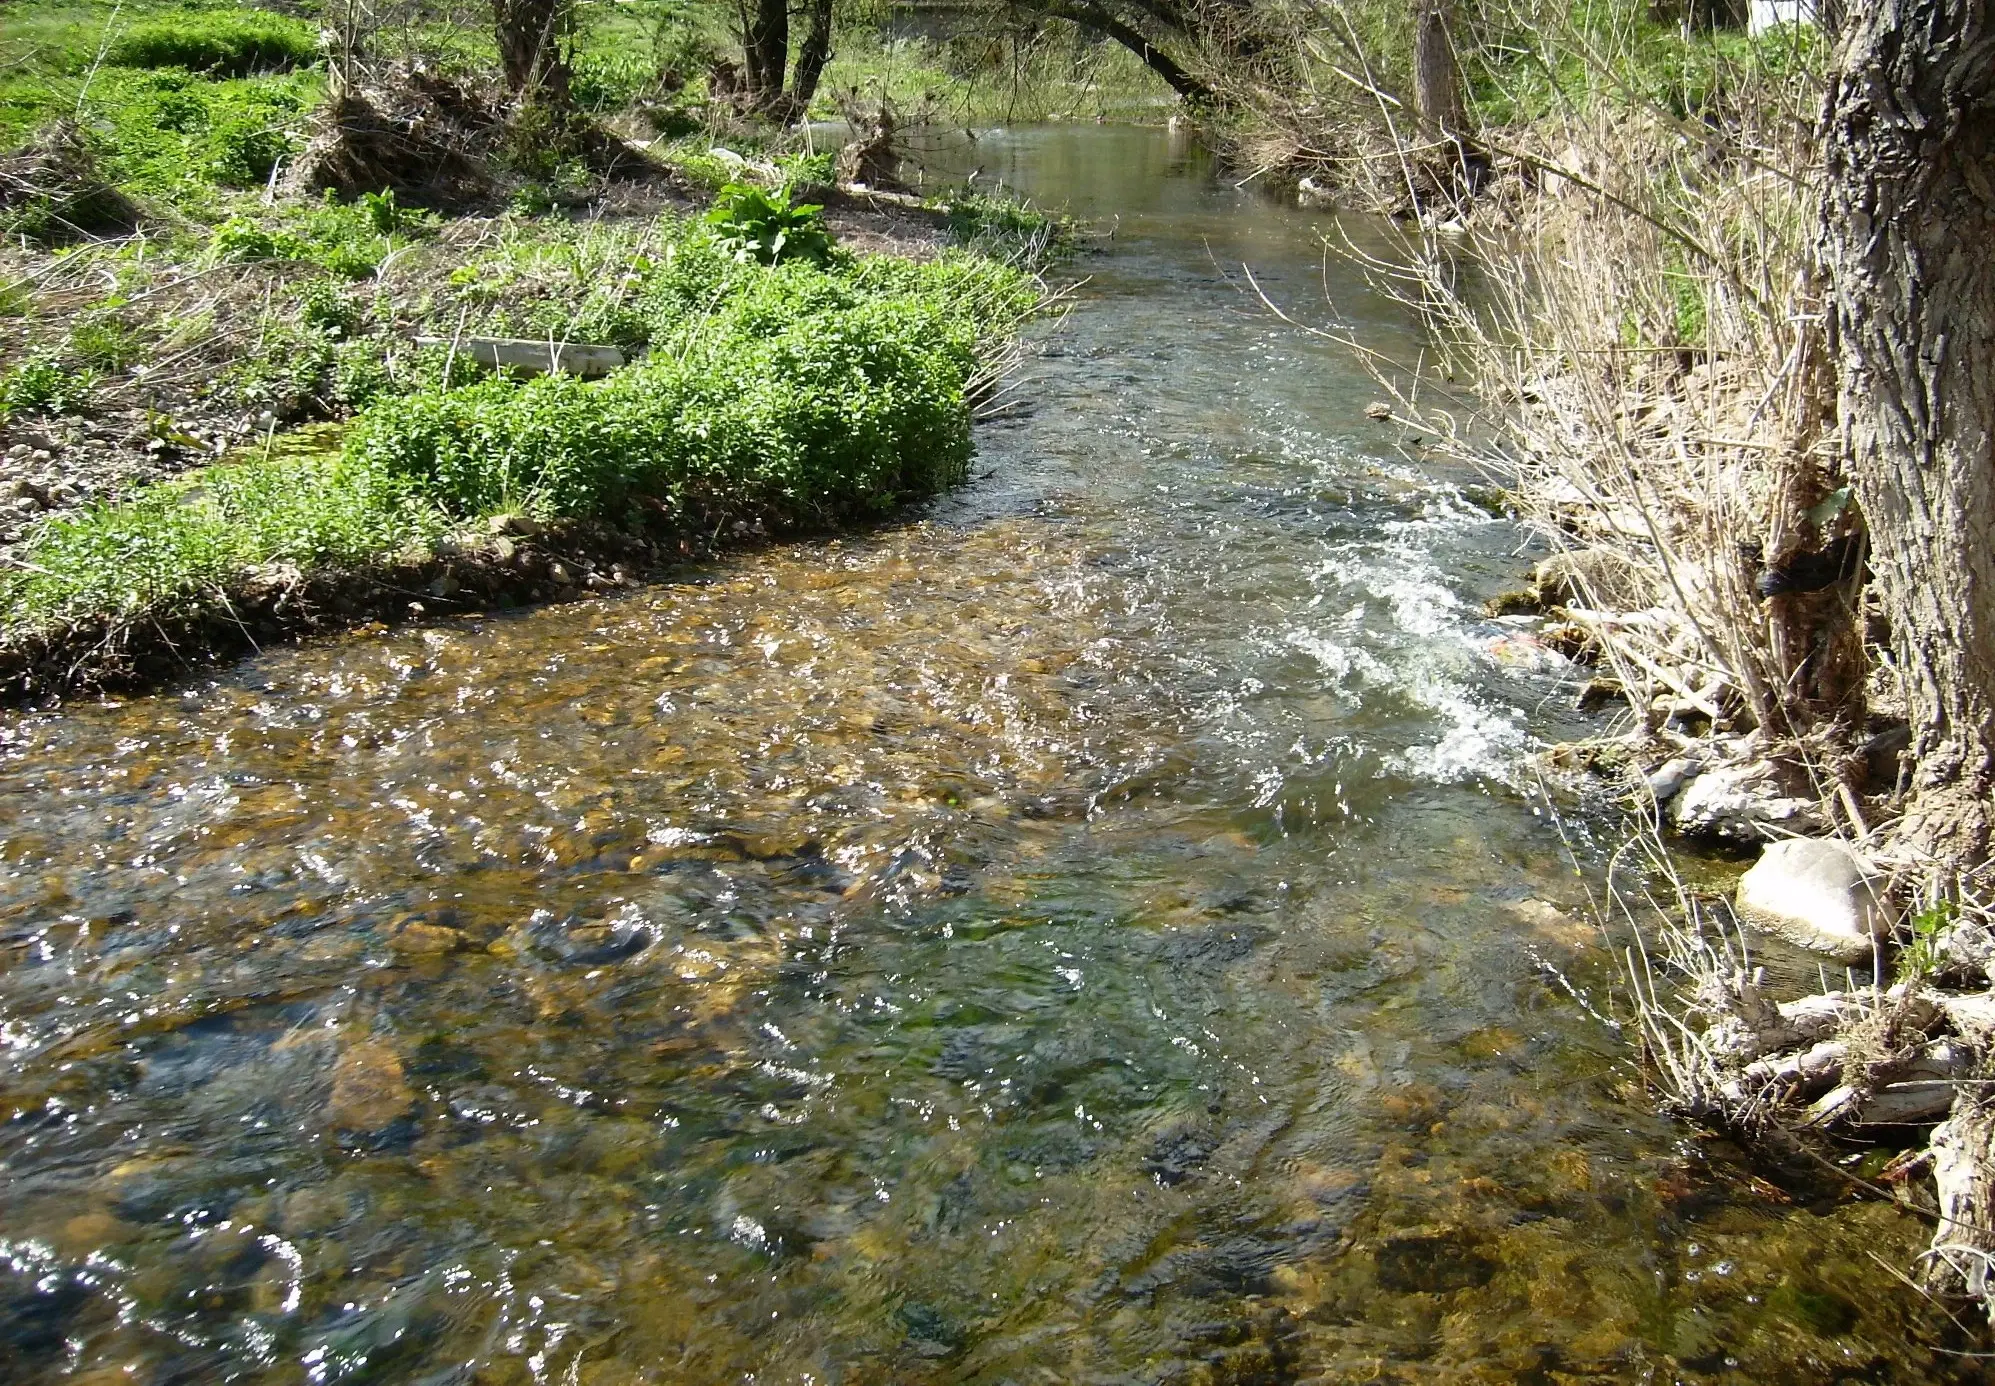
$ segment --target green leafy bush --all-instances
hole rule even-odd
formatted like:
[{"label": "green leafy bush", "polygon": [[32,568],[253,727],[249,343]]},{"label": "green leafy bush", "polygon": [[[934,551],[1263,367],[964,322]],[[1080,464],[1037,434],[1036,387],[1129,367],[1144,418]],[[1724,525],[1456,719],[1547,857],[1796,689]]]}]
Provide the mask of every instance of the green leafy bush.
[{"label": "green leafy bush", "polygon": [[592,516],[623,520],[640,499],[671,515],[699,519],[714,511],[756,514],[781,524],[822,523],[878,512],[960,480],[970,455],[969,422],[962,391],[974,366],[974,338],[938,305],[902,298],[824,304],[782,314],[773,304],[797,298],[777,287],[746,295],[639,364],[598,383],[552,375],[517,384],[499,378],[461,390],[413,395],[377,406],[358,421],[346,451],[350,465],[374,484],[465,517],[503,509],[551,518]]},{"label": "green leafy bush", "polygon": [[207,142],[206,169],[217,183],[235,187],[254,187],[266,182],[280,161],[300,147],[300,141],[293,130],[272,120],[265,112],[235,112],[213,126]]},{"label": "green leafy bush", "polygon": [[321,279],[308,282],[300,294],[299,317],[303,324],[333,337],[350,336],[361,324],[363,315],[359,305],[333,282]]},{"label": "green leafy bush", "polygon": [[250,217],[239,215],[228,219],[214,229],[206,253],[209,263],[262,261],[305,258],[307,250],[301,239],[286,232],[270,230]]},{"label": "green leafy bush", "polygon": [[822,221],[822,208],[815,204],[792,205],[788,191],[772,192],[752,185],[731,183],[721,189],[715,204],[704,218],[717,244],[737,259],[769,265],[798,258],[822,265],[831,255],[832,241]]},{"label": "green leafy bush", "polygon": [[[287,417],[361,408],[337,454],[261,454],[140,490],[127,501],[47,522],[30,541],[23,566],[0,574],[0,630],[13,639],[89,621],[122,622],[204,609],[239,593],[256,565],[287,561],[307,569],[371,564],[419,553],[487,511],[706,527],[723,518],[759,518],[780,527],[825,525],[872,516],[961,479],[971,450],[966,392],[989,336],[1011,330],[1037,300],[1031,279],[987,260],[952,253],[927,264],[843,257],[822,268],[799,260],[767,268],[735,259],[700,228],[663,226],[638,235],[575,227],[568,242],[529,236],[491,252],[480,268],[588,285],[588,293],[551,300],[549,308],[645,337],[651,355],[597,383],[560,375],[519,382],[486,374],[465,355],[361,333],[351,296],[326,279],[305,288],[295,324],[273,323],[265,351],[216,383],[218,396]],[[38,408],[63,393],[52,355],[4,378],[6,395]],[[262,252],[308,243],[306,236],[243,221],[218,238],[224,250]],[[365,221],[366,209],[345,206],[325,214]]]},{"label": "green leafy bush", "polygon": [[332,390],[335,399],[346,408],[358,410],[396,392],[398,383],[384,354],[379,338],[361,338],[341,343],[334,351]]},{"label": "green leafy bush", "polygon": [[143,68],[177,67],[214,76],[236,77],[289,70],[310,65],[318,58],[316,36],[309,25],[282,16],[260,11],[204,11],[151,20],[135,25],[111,45],[106,57],[114,65]]}]

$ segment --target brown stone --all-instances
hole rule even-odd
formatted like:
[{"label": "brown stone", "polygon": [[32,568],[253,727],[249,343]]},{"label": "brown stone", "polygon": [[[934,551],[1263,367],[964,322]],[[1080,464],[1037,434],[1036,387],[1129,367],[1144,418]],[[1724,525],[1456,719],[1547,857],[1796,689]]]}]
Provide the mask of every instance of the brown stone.
[{"label": "brown stone", "polygon": [[405,1082],[401,1062],[392,1049],[379,1041],[367,1040],[351,1045],[335,1064],[333,1090],[326,1109],[327,1124],[336,1129],[371,1131],[385,1126],[405,1113],[413,1102],[413,1094]]}]

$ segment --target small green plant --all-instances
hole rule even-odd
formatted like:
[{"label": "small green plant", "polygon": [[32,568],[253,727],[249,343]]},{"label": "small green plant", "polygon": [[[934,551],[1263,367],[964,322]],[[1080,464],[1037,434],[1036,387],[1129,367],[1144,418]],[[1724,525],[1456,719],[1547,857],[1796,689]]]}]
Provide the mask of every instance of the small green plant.
[{"label": "small green plant", "polygon": [[732,183],[722,189],[713,208],[702,218],[720,247],[739,261],[773,265],[788,260],[801,260],[821,265],[829,261],[833,242],[822,220],[822,208],[816,204],[792,204],[787,190],[774,193],[748,184]]},{"label": "small green plant", "polygon": [[239,215],[225,220],[213,233],[206,253],[209,263],[237,262],[244,263],[284,259],[300,259],[306,256],[306,247],[297,237],[285,232],[272,232],[251,218]]},{"label": "small green plant", "polygon": [[84,320],[71,330],[69,344],[70,352],[87,367],[106,372],[122,371],[144,357],[144,346],[130,326],[115,316],[101,315]]},{"label": "small green plant", "polygon": [[363,193],[357,200],[358,205],[377,234],[385,236],[392,235],[404,229],[404,214],[397,204],[396,195],[391,187],[376,193]]},{"label": "small green plant", "polygon": [[333,337],[351,336],[361,323],[363,315],[358,305],[333,282],[321,279],[308,282],[300,296],[299,318],[302,323]]},{"label": "small green plant", "polygon": [[835,156],[828,151],[813,154],[797,153],[778,157],[774,162],[783,179],[784,186],[791,189],[816,185],[830,185],[835,179]]},{"label": "small green plant", "polygon": [[508,202],[508,210],[517,215],[528,217],[536,217],[544,215],[551,211],[555,204],[553,193],[545,182],[531,180],[522,184],[513,191]]},{"label": "small green plant", "polygon": [[1938,966],[1940,938],[1957,917],[1957,907],[1950,901],[1942,900],[1913,916],[1911,923],[1911,941],[1901,954],[1898,963],[1898,981],[1911,981],[1929,976]]},{"label": "small green plant", "polygon": [[17,365],[0,378],[0,416],[31,413],[58,415],[74,412],[88,397],[95,378],[88,372],[74,371],[66,367],[57,352],[44,348],[30,353]]},{"label": "small green plant", "polygon": [[367,279],[376,273],[382,257],[369,248],[344,241],[316,247],[311,257],[333,274],[348,280]]}]

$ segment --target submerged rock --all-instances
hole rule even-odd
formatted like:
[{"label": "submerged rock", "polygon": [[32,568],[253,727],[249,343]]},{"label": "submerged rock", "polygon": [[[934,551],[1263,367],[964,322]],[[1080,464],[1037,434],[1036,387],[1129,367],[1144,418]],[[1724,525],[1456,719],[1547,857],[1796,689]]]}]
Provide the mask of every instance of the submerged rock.
[{"label": "submerged rock", "polygon": [[1497,1265],[1464,1235],[1451,1233],[1393,1238],[1379,1247],[1375,1255],[1379,1285],[1397,1293],[1448,1294],[1485,1285],[1495,1276]]},{"label": "submerged rock", "polygon": [[1738,885],[1734,907],[1743,921],[1848,964],[1871,960],[1876,944],[1887,937],[1894,919],[1877,880],[1853,850],[1838,841],[1801,838],[1770,844]]},{"label": "submerged rock", "polygon": [[340,1130],[371,1132],[387,1126],[407,1112],[415,1097],[405,1082],[401,1062],[393,1050],[381,1041],[365,1040],[349,1047],[334,1067],[332,1092],[325,1111],[327,1126]]}]

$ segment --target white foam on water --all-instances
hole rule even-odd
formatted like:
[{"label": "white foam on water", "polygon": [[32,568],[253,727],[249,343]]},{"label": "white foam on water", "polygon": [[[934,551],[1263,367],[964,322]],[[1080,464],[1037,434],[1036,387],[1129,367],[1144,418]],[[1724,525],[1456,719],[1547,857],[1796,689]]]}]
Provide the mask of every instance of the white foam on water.
[{"label": "white foam on water", "polygon": [[1432,731],[1411,747],[1379,748],[1382,771],[1437,784],[1479,779],[1513,782],[1521,759],[1535,743],[1522,709],[1503,699],[1491,686],[1495,675],[1506,672],[1510,678],[1557,671],[1502,666],[1485,619],[1450,586],[1434,551],[1444,538],[1494,521],[1448,491],[1437,491],[1422,502],[1420,516],[1381,525],[1385,540],[1353,544],[1324,559],[1308,576],[1320,592],[1319,605],[1342,614],[1283,628],[1281,642],[1313,658],[1332,683],[1361,698],[1392,696],[1431,715]]}]

